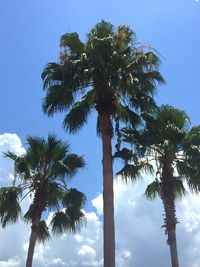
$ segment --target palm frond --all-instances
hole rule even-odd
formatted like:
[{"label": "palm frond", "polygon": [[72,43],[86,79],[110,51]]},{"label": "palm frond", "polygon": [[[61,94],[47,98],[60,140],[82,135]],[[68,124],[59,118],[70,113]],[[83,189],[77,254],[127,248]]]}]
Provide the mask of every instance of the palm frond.
[{"label": "palm frond", "polygon": [[134,160],[132,159],[136,157],[135,156],[132,151],[133,150],[131,150],[127,148],[124,148],[119,151],[115,152],[114,156],[115,158],[119,158],[125,161],[126,162],[131,161],[129,160]]},{"label": "palm frond", "polygon": [[75,231],[80,229],[80,228],[86,221],[85,215],[84,214],[82,210],[86,202],[86,198],[84,194],[76,189],[74,188],[73,188],[69,190],[69,191],[65,196],[63,199],[63,206],[66,207],[65,210],[65,214],[67,215],[68,219],[68,231],[70,231],[75,232]]},{"label": "palm frond", "polygon": [[102,22],[97,23],[93,29],[92,28],[91,33],[88,34],[88,40],[92,40],[95,36],[96,37],[100,39],[108,37],[114,32],[114,26],[109,22],[107,22],[103,20],[100,21]]},{"label": "palm frond", "polygon": [[43,86],[44,90],[45,90],[56,84],[60,84],[60,83],[62,80],[63,73],[62,70],[62,66],[56,63],[52,63],[52,62],[47,64],[42,73],[41,77],[44,83],[43,82]]},{"label": "palm frond", "polygon": [[64,120],[63,123],[64,128],[71,133],[76,133],[79,129],[83,127],[83,126],[87,121],[89,115],[94,107],[94,92],[95,91],[91,90],[78,102],[74,105],[68,114],[66,115]]},{"label": "palm frond", "polygon": [[4,187],[0,189],[0,222],[3,228],[7,226],[7,224],[11,224],[15,223],[18,219],[21,213],[21,209],[19,203],[19,196],[21,195],[21,191],[20,188],[13,186],[9,187]]},{"label": "palm frond", "polygon": [[81,192],[74,188],[71,188],[65,195],[63,198],[63,206],[66,207],[73,207],[77,209],[82,209],[84,206],[86,202],[86,196]]},{"label": "palm frond", "polygon": [[66,230],[70,232],[74,232],[79,231],[82,226],[86,223],[86,219],[85,215],[83,211],[74,207],[69,207],[65,209],[65,213],[68,219],[68,228]]},{"label": "palm frond", "polygon": [[139,115],[128,107],[129,106],[125,106],[121,104],[119,104],[118,107],[118,114],[119,118],[123,123],[132,125],[136,126],[140,124],[141,123],[141,119]]},{"label": "palm frond", "polygon": [[71,177],[75,175],[78,171],[80,169],[84,168],[86,164],[84,158],[75,154],[69,154],[62,162],[64,169],[65,175],[68,175],[66,176]]},{"label": "palm frond", "polygon": [[43,221],[40,221],[37,229],[37,240],[38,242],[42,242],[43,244],[50,239],[50,235],[48,226],[47,226],[45,221],[41,220]]},{"label": "palm frond", "polygon": [[53,234],[61,234],[67,230],[68,230],[69,226],[68,216],[67,218],[66,214],[62,211],[58,212],[56,212],[53,217],[50,224],[51,225]]},{"label": "palm frond", "polygon": [[180,178],[182,177],[177,177],[179,176],[175,177],[174,177],[173,181],[174,189],[175,196],[176,198],[180,198],[180,199],[186,194],[186,190],[183,183],[183,179]]},{"label": "palm frond", "polygon": [[154,180],[152,183],[147,186],[145,193],[146,197],[152,200],[159,196],[160,196],[160,182],[158,180]]},{"label": "palm frond", "polygon": [[125,163],[123,168],[115,174],[118,176],[122,176],[120,177],[126,182],[128,182],[130,180],[133,182],[137,180],[137,179],[141,177],[141,172],[142,166],[138,165],[131,164],[127,163]]},{"label": "palm frond", "polygon": [[49,210],[54,210],[56,206],[56,208],[57,208],[61,207],[60,206],[59,202],[60,203],[63,197],[64,191],[61,187],[57,182],[51,182],[48,184],[47,201],[47,205]]},{"label": "palm frond", "polygon": [[72,88],[68,88],[63,84],[56,84],[49,87],[49,89],[47,91],[46,96],[43,100],[42,108],[43,108],[44,113],[48,115],[49,117],[54,115],[55,113],[60,112],[67,111],[74,102],[74,95],[72,90],[70,89]]},{"label": "palm frond", "polygon": [[61,37],[60,42],[60,46],[63,48],[67,55],[72,57],[72,56],[76,58],[76,56],[79,56],[84,50],[84,43],[79,39],[79,35],[75,32],[71,32],[73,33],[67,33],[62,36]]},{"label": "palm frond", "polygon": [[32,203],[29,207],[28,211],[24,214],[24,218],[25,222],[29,223],[30,222],[32,221],[33,216],[35,209],[35,205],[33,204]]}]

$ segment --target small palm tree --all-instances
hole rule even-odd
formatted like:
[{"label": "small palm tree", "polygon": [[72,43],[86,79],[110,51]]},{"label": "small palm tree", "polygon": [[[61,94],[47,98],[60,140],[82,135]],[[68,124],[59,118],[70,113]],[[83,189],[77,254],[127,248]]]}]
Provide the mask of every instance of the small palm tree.
[{"label": "small palm tree", "polygon": [[176,237],[176,228],[177,220],[176,216],[175,199],[184,195],[185,191],[183,180],[186,176],[186,172],[180,171],[181,166],[187,166],[188,158],[185,151],[185,141],[188,136],[189,119],[185,112],[167,105],[163,105],[154,114],[142,114],[146,122],[146,129],[138,131],[134,129],[127,129],[123,130],[124,140],[134,146],[134,152],[128,149],[125,149],[119,152],[117,156],[123,158],[126,164],[119,173],[120,174],[127,179],[134,179],[141,175],[141,170],[149,171],[152,173],[156,173],[156,178],[147,188],[145,193],[148,198],[153,199],[159,196],[162,200],[164,208],[164,227],[168,236],[167,243],[169,244],[170,248],[172,267],[179,267]]},{"label": "small palm tree", "polygon": [[104,232],[104,267],[115,267],[115,242],[114,219],[113,190],[113,168],[112,147],[113,127],[114,123],[120,121],[124,123],[132,122],[139,123],[139,111],[150,109],[155,105],[153,98],[152,98],[156,90],[156,84],[165,82],[158,71],[159,59],[154,52],[137,45],[134,32],[127,25],[122,25],[116,28],[110,23],[101,20],[90,32],[85,43],[80,40],[77,33],[68,33],[62,36],[60,44],[62,49],[59,63],[49,63],[44,70],[42,74],[46,96],[43,103],[43,110],[49,117],[58,112],[67,111],[63,124],[66,129],[71,133],[75,133],[86,123],[91,112],[95,109],[98,113],[97,126],[97,130],[102,139],[103,158],[102,162],[103,166],[103,190]]},{"label": "small palm tree", "polygon": [[13,185],[9,187],[0,188],[0,224],[4,227],[9,223],[15,223],[21,214],[20,202],[26,197],[32,195],[30,207],[23,217],[26,221],[31,223],[31,232],[27,258],[26,267],[32,267],[33,256],[36,240],[44,242],[50,238],[49,228],[44,220],[42,220],[42,214],[48,210],[56,210],[50,223],[53,233],[61,233],[67,231],[73,232],[81,226],[85,219],[84,213],[82,211],[86,199],[84,194],[75,189],[68,189],[67,182],[76,174],[78,170],[84,167],[85,163],[82,157],[69,153],[69,145],[59,140],[53,135],[49,135],[47,142],[43,138],[33,137],[28,137],[28,148],[25,155],[18,156],[11,151],[4,153],[6,157],[10,158],[14,161],[15,171],[15,176],[20,178],[19,184],[15,185],[15,180]]}]

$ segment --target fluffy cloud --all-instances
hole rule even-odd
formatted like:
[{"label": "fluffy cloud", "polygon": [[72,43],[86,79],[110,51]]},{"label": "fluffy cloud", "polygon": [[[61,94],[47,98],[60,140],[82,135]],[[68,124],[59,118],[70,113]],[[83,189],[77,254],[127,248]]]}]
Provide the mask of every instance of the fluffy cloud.
[{"label": "fluffy cloud", "polygon": [[[124,184],[119,180],[115,180],[114,184],[115,196],[116,242],[116,267],[144,267],[146,266],[151,267],[160,266],[165,267],[170,266],[169,249],[166,243],[166,237],[162,228],[163,220],[162,216],[163,212],[162,204],[160,200],[152,201],[147,200],[144,196],[144,190],[151,177],[146,177],[146,181],[139,180],[134,186],[130,183]],[[65,235],[53,237],[45,246],[38,244],[36,248],[34,259],[34,266],[41,267],[61,267],[65,266],[70,267],[82,267],[97,266],[101,267],[103,263],[102,256],[102,195],[100,194],[91,202],[96,212],[86,212],[87,224],[82,230],[74,235]],[[200,197],[196,195],[189,194],[181,201],[177,201],[177,214],[180,224],[177,225],[177,234],[180,262],[181,267],[195,267],[200,266],[200,257],[199,253],[200,239],[200,218],[199,214],[200,206]],[[21,267],[25,265],[25,261],[29,235],[29,227],[21,222],[4,230],[0,228],[0,235],[2,242],[0,242],[0,267]],[[16,135],[7,134],[0,136],[0,151],[4,151],[10,149],[18,153],[25,153],[20,141]],[[1,186],[11,181],[13,168],[12,164],[4,158],[0,158],[0,179]],[[48,220],[50,220],[51,213]]]}]

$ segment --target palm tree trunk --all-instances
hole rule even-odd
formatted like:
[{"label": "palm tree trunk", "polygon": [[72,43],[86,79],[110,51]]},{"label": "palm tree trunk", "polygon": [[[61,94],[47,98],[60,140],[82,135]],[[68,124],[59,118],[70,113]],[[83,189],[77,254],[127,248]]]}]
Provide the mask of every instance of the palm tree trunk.
[{"label": "palm tree trunk", "polygon": [[43,211],[45,211],[46,203],[47,183],[48,183],[47,180],[43,180],[42,182],[39,182],[37,190],[35,192],[33,201],[34,209],[32,216],[32,220],[31,233],[29,243],[28,253],[27,256],[26,267],[32,267],[32,264],[34,252],[37,236],[37,232],[40,221]]},{"label": "palm tree trunk", "polygon": [[103,157],[102,161],[103,169],[103,201],[104,223],[104,267],[115,267],[115,237],[114,214],[114,205],[113,182],[113,173],[112,150],[112,146],[111,142],[112,136],[112,127],[109,112],[104,114],[100,115],[100,122],[102,133],[102,141]]},{"label": "palm tree trunk", "polygon": [[177,244],[176,237],[176,227],[177,221],[176,216],[175,201],[175,197],[173,179],[173,170],[170,164],[166,162],[163,165],[162,177],[161,182],[161,195],[164,207],[165,215],[164,222],[165,222],[164,226],[166,229],[166,233],[168,237],[167,243],[169,244],[170,248],[171,261],[172,267],[179,267],[178,258]]},{"label": "palm tree trunk", "polygon": [[39,224],[40,218],[37,218],[32,224],[31,229],[31,233],[29,243],[28,253],[27,256],[26,267],[32,267],[33,258],[34,252],[37,236],[37,229]]},{"label": "palm tree trunk", "polygon": [[168,242],[170,247],[170,251],[171,259],[172,267],[179,267],[178,258],[177,244],[176,240],[176,236],[175,227],[171,229],[168,232],[168,240],[171,240],[169,241]]}]

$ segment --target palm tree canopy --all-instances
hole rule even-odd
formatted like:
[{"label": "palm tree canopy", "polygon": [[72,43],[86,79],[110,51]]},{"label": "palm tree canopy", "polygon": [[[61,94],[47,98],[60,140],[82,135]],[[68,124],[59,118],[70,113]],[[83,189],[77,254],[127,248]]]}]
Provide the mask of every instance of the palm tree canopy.
[{"label": "palm tree canopy", "polygon": [[153,50],[149,50],[136,42],[136,38],[134,33],[127,25],[121,25],[116,28],[109,22],[101,21],[88,33],[85,44],[80,40],[77,33],[68,33],[62,36],[60,43],[62,50],[59,63],[48,63],[42,74],[46,96],[43,103],[43,109],[46,114],[50,116],[57,112],[69,111],[65,117],[63,124],[65,128],[71,132],[77,132],[87,121],[89,115],[93,109],[97,110],[99,114],[108,113],[114,118],[116,115],[123,121],[129,122],[132,121],[138,122],[138,110],[143,111],[151,108],[156,105],[152,97],[156,91],[156,84],[165,82],[158,70],[159,63],[159,59]]},{"label": "palm tree canopy", "polygon": [[[154,198],[160,194],[160,182],[159,177],[161,174],[164,160],[168,159],[174,170],[179,168],[180,164],[186,165],[186,157],[184,148],[184,144],[189,131],[189,118],[185,112],[168,105],[163,105],[156,111],[152,113],[143,113],[143,117],[146,123],[146,128],[139,130],[128,128],[123,129],[123,135],[124,141],[132,145],[132,149],[131,150],[127,148],[122,150],[116,154],[116,157],[122,158],[125,163],[123,169],[118,173],[127,179],[135,179],[139,176],[141,176],[141,171],[147,171],[152,173],[156,172],[156,179],[147,188],[146,193],[147,197]],[[186,192],[182,183],[181,175],[176,177],[175,172],[174,173],[174,191],[177,197],[180,197]],[[150,161],[155,162],[153,165]]]},{"label": "palm tree canopy", "polygon": [[[4,153],[5,156],[14,160],[15,172],[20,179],[19,185],[0,189],[0,221],[3,226],[10,222],[11,223],[17,220],[21,211],[19,201],[26,197],[27,195],[32,194],[33,198],[30,206],[23,218],[28,222],[33,220],[39,213],[41,215],[47,208],[54,211],[62,209],[69,222],[68,227],[62,229],[64,230],[73,231],[84,222],[84,213],[81,211],[85,203],[86,199],[84,194],[75,189],[68,189],[68,182],[79,170],[85,166],[85,162],[83,157],[70,153],[69,144],[58,139],[53,135],[49,135],[47,141],[42,138],[29,136],[27,139],[28,147],[25,154],[18,156],[12,152],[9,151]],[[49,238],[48,227],[44,221],[40,221],[38,229],[38,240],[43,242]],[[54,219],[52,219],[53,231],[60,226],[56,224]],[[71,214],[69,211],[71,208]]]}]

